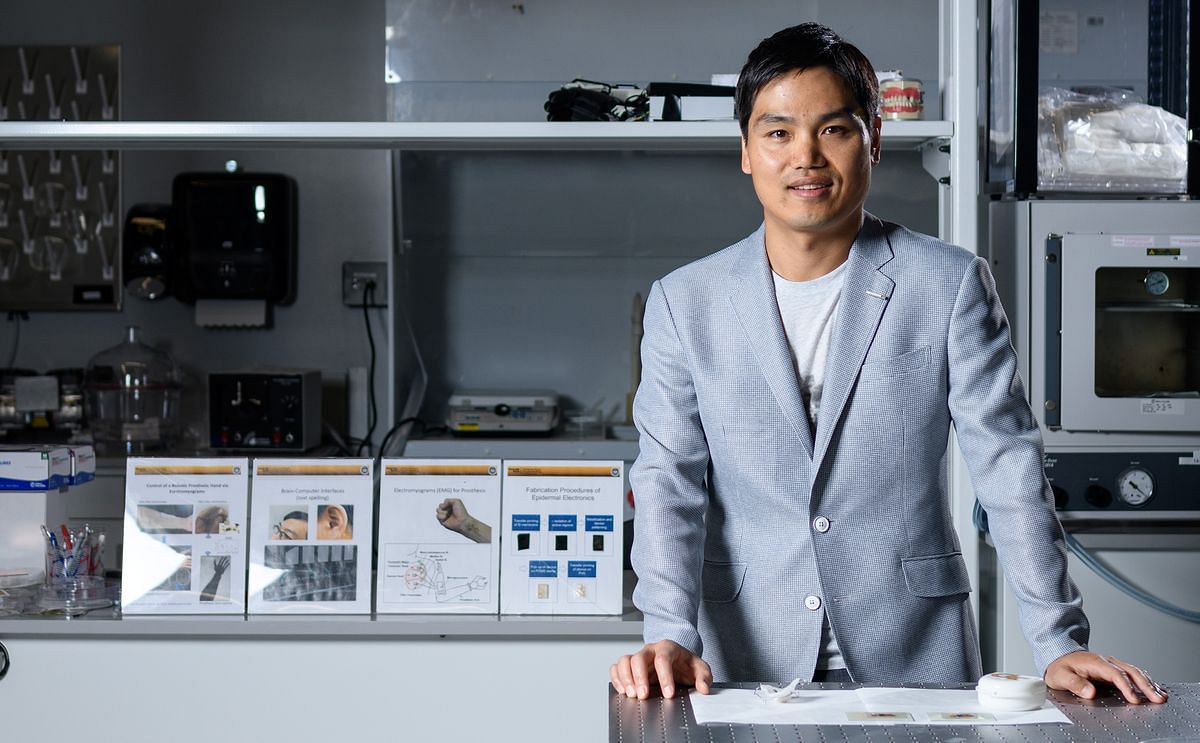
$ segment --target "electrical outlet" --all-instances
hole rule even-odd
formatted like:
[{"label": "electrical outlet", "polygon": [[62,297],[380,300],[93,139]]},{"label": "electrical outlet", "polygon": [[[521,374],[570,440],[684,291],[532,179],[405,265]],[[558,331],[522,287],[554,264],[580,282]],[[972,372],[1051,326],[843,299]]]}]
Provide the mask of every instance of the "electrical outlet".
[{"label": "electrical outlet", "polygon": [[342,287],[343,303],[347,306],[362,308],[367,285],[373,281],[374,286],[370,294],[369,307],[387,307],[388,298],[387,262],[354,262],[348,261],[342,263]]}]

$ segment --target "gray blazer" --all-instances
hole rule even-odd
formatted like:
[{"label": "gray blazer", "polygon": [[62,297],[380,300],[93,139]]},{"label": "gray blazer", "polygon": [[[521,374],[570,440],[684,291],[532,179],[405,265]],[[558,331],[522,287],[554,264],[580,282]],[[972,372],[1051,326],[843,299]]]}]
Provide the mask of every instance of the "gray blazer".
[{"label": "gray blazer", "polygon": [[632,560],[639,580],[633,599],[645,616],[644,641],[673,640],[708,660],[716,680],[779,681],[811,675],[817,660],[823,611],[827,613],[852,677],[859,682],[967,682],[981,676],[978,641],[968,599],[971,585],[952,520],[946,462],[949,428],[953,421],[977,496],[986,510],[1003,569],[1020,605],[1021,622],[1039,668],[1087,644],[1088,628],[1079,593],[1069,578],[1062,534],[1043,469],[1041,439],[1024,394],[1007,323],[986,262],[964,250],[868,215],[850,253],[832,340],[815,438],[809,425],[775,297],[761,229],[733,246],[678,269],[654,284],[647,300],[642,349],[643,375],[634,406],[641,451],[629,474],[637,508]]}]

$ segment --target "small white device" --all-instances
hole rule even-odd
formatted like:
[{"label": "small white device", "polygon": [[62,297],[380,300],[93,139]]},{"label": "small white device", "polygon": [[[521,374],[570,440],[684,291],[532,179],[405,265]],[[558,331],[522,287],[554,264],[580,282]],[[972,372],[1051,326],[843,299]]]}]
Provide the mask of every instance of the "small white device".
[{"label": "small white device", "polygon": [[452,432],[470,434],[505,433],[536,434],[549,434],[557,426],[559,419],[559,405],[557,393],[547,390],[508,390],[483,389],[479,390],[459,390],[450,396],[447,418],[447,426]]},{"label": "small white device", "polygon": [[1042,678],[1001,672],[984,675],[979,681],[977,688],[978,702],[986,709],[993,711],[1021,711],[1040,709],[1046,700],[1046,687]]}]

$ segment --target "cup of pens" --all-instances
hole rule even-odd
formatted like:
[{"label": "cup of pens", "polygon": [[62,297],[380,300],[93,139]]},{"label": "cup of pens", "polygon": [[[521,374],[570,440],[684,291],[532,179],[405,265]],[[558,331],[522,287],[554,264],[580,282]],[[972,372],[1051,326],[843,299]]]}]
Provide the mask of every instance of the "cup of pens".
[{"label": "cup of pens", "polygon": [[87,523],[81,528],[72,532],[63,524],[57,533],[42,526],[46,549],[45,582],[37,605],[44,611],[63,613],[69,616],[112,605],[112,592],[106,585],[103,565],[104,533],[95,531]]}]

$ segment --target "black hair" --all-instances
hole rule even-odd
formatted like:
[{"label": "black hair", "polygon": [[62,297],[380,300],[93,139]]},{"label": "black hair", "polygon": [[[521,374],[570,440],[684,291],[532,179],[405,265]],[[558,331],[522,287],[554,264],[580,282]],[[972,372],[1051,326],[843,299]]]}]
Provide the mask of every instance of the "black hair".
[{"label": "black hair", "polygon": [[301,520],[307,522],[308,520],[308,513],[305,511],[292,511],[284,516],[280,521],[293,520]]},{"label": "black hair", "polygon": [[756,97],[763,88],[781,76],[817,67],[826,67],[840,77],[866,118],[868,125],[879,112],[878,80],[871,63],[861,51],[824,25],[810,22],[784,29],[763,40],[749,55],[740,73],[735,94],[735,108],[743,138],[747,137],[750,117]]}]

